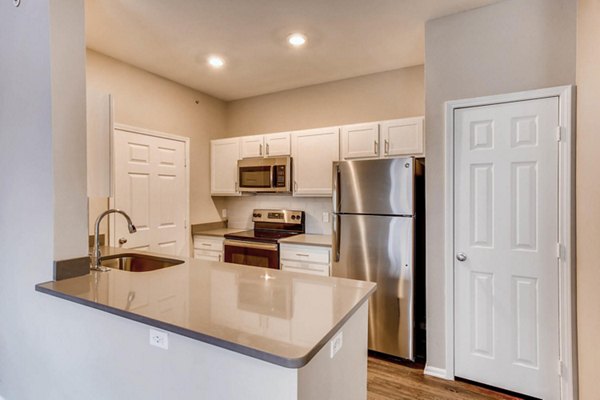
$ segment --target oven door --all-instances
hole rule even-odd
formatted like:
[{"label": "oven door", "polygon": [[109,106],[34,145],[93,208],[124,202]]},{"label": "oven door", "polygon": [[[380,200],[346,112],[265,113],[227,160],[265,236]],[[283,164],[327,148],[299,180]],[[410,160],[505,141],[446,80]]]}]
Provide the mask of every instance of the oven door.
[{"label": "oven door", "polygon": [[225,263],[226,262],[275,269],[279,269],[279,257],[278,244],[240,241],[236,240],[224,240]]}]

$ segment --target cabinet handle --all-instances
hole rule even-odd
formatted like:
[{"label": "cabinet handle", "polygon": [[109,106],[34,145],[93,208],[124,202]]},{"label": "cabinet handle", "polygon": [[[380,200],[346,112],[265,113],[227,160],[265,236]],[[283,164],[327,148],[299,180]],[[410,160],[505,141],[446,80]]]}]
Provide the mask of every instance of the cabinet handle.
[{"label": "cabinet handle", "polygon": [[204,246],[211,247],[212,245],[208,243],[201,243],[201,246]]},{"label": "cabinet handle", "polygon": [[378,142],[376,139],[374,142],[374,153],[377,154],[378,154]]},{"label": "cabinet handle", "polygon": [[385,150],[384,150],[386,155],[389,154],[389,141],[386,139],[384,142],[384,146]]},{"label": "cabinet handle", "polygon": [[269,153],[269,145],[267,142],[266,147],[266,154],[268,157]]},{"label": "cabinet handle", "polygon": [[235,192],[238,192],[239,190],[238,182],[236,180],[235,185]]},{"label": "cabinet handle", "polygon": [[221,259],[222,257],[220,253],[218,256],[218,261],[221,262]]},{"label": "cabinet handle", "polygon": [[294,192],[297,192],[298,188],[297,181],[294,181]]},{"label": "cabinet handle", "polygon": [[261,155],[262,157],[263,153],[263,145],[261,144],[259,144],[259,155]]},{"label": "cabinet handle", "polygon": [[296,253],[296,256],[305,257],[309,257],[309,256],[308,254]]}]

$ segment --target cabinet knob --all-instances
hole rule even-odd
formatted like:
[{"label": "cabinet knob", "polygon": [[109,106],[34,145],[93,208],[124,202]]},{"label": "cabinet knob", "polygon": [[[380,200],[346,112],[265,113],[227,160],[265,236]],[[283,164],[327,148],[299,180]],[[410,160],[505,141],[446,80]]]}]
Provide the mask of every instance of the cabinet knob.
[{"label": "cabinet knob", "polygon": [[127,243],[128,240],[126,238],[122,237],[118,240],[119,245],[121,245],[121,246]]}]

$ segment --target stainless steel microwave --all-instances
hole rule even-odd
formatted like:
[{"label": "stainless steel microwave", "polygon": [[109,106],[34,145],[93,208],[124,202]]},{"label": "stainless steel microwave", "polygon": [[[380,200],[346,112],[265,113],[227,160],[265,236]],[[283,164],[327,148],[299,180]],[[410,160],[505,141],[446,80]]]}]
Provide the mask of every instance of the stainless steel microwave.
[{"label": "stainless steel microwave", "polygon": [[269,193],[274,193],[291,192],[291,171],[292,161],[291,157],[275,157],[271,158],[255,158],[238,160],[238,179],[240,192]]}]

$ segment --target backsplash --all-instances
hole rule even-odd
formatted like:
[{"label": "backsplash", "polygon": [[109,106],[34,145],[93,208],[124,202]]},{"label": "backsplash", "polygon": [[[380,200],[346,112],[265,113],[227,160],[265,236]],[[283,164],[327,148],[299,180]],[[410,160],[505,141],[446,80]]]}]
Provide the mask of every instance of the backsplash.
[{"label": "backsplash", "polygon": [[[256,196],[232,197],[226,198],[223,205],[227,210],[228,227],[232,228],[249,229],[253,228],[252,217],[252,210],[258,208],[288,209],[305,211],[306,215],[306,233],[315,234],[331,234],[331,220],[332,202],[331,198],[306,198],[281,195],[254,195]],[[323,222],[323,213],[329,213],[329,222]]]}]

